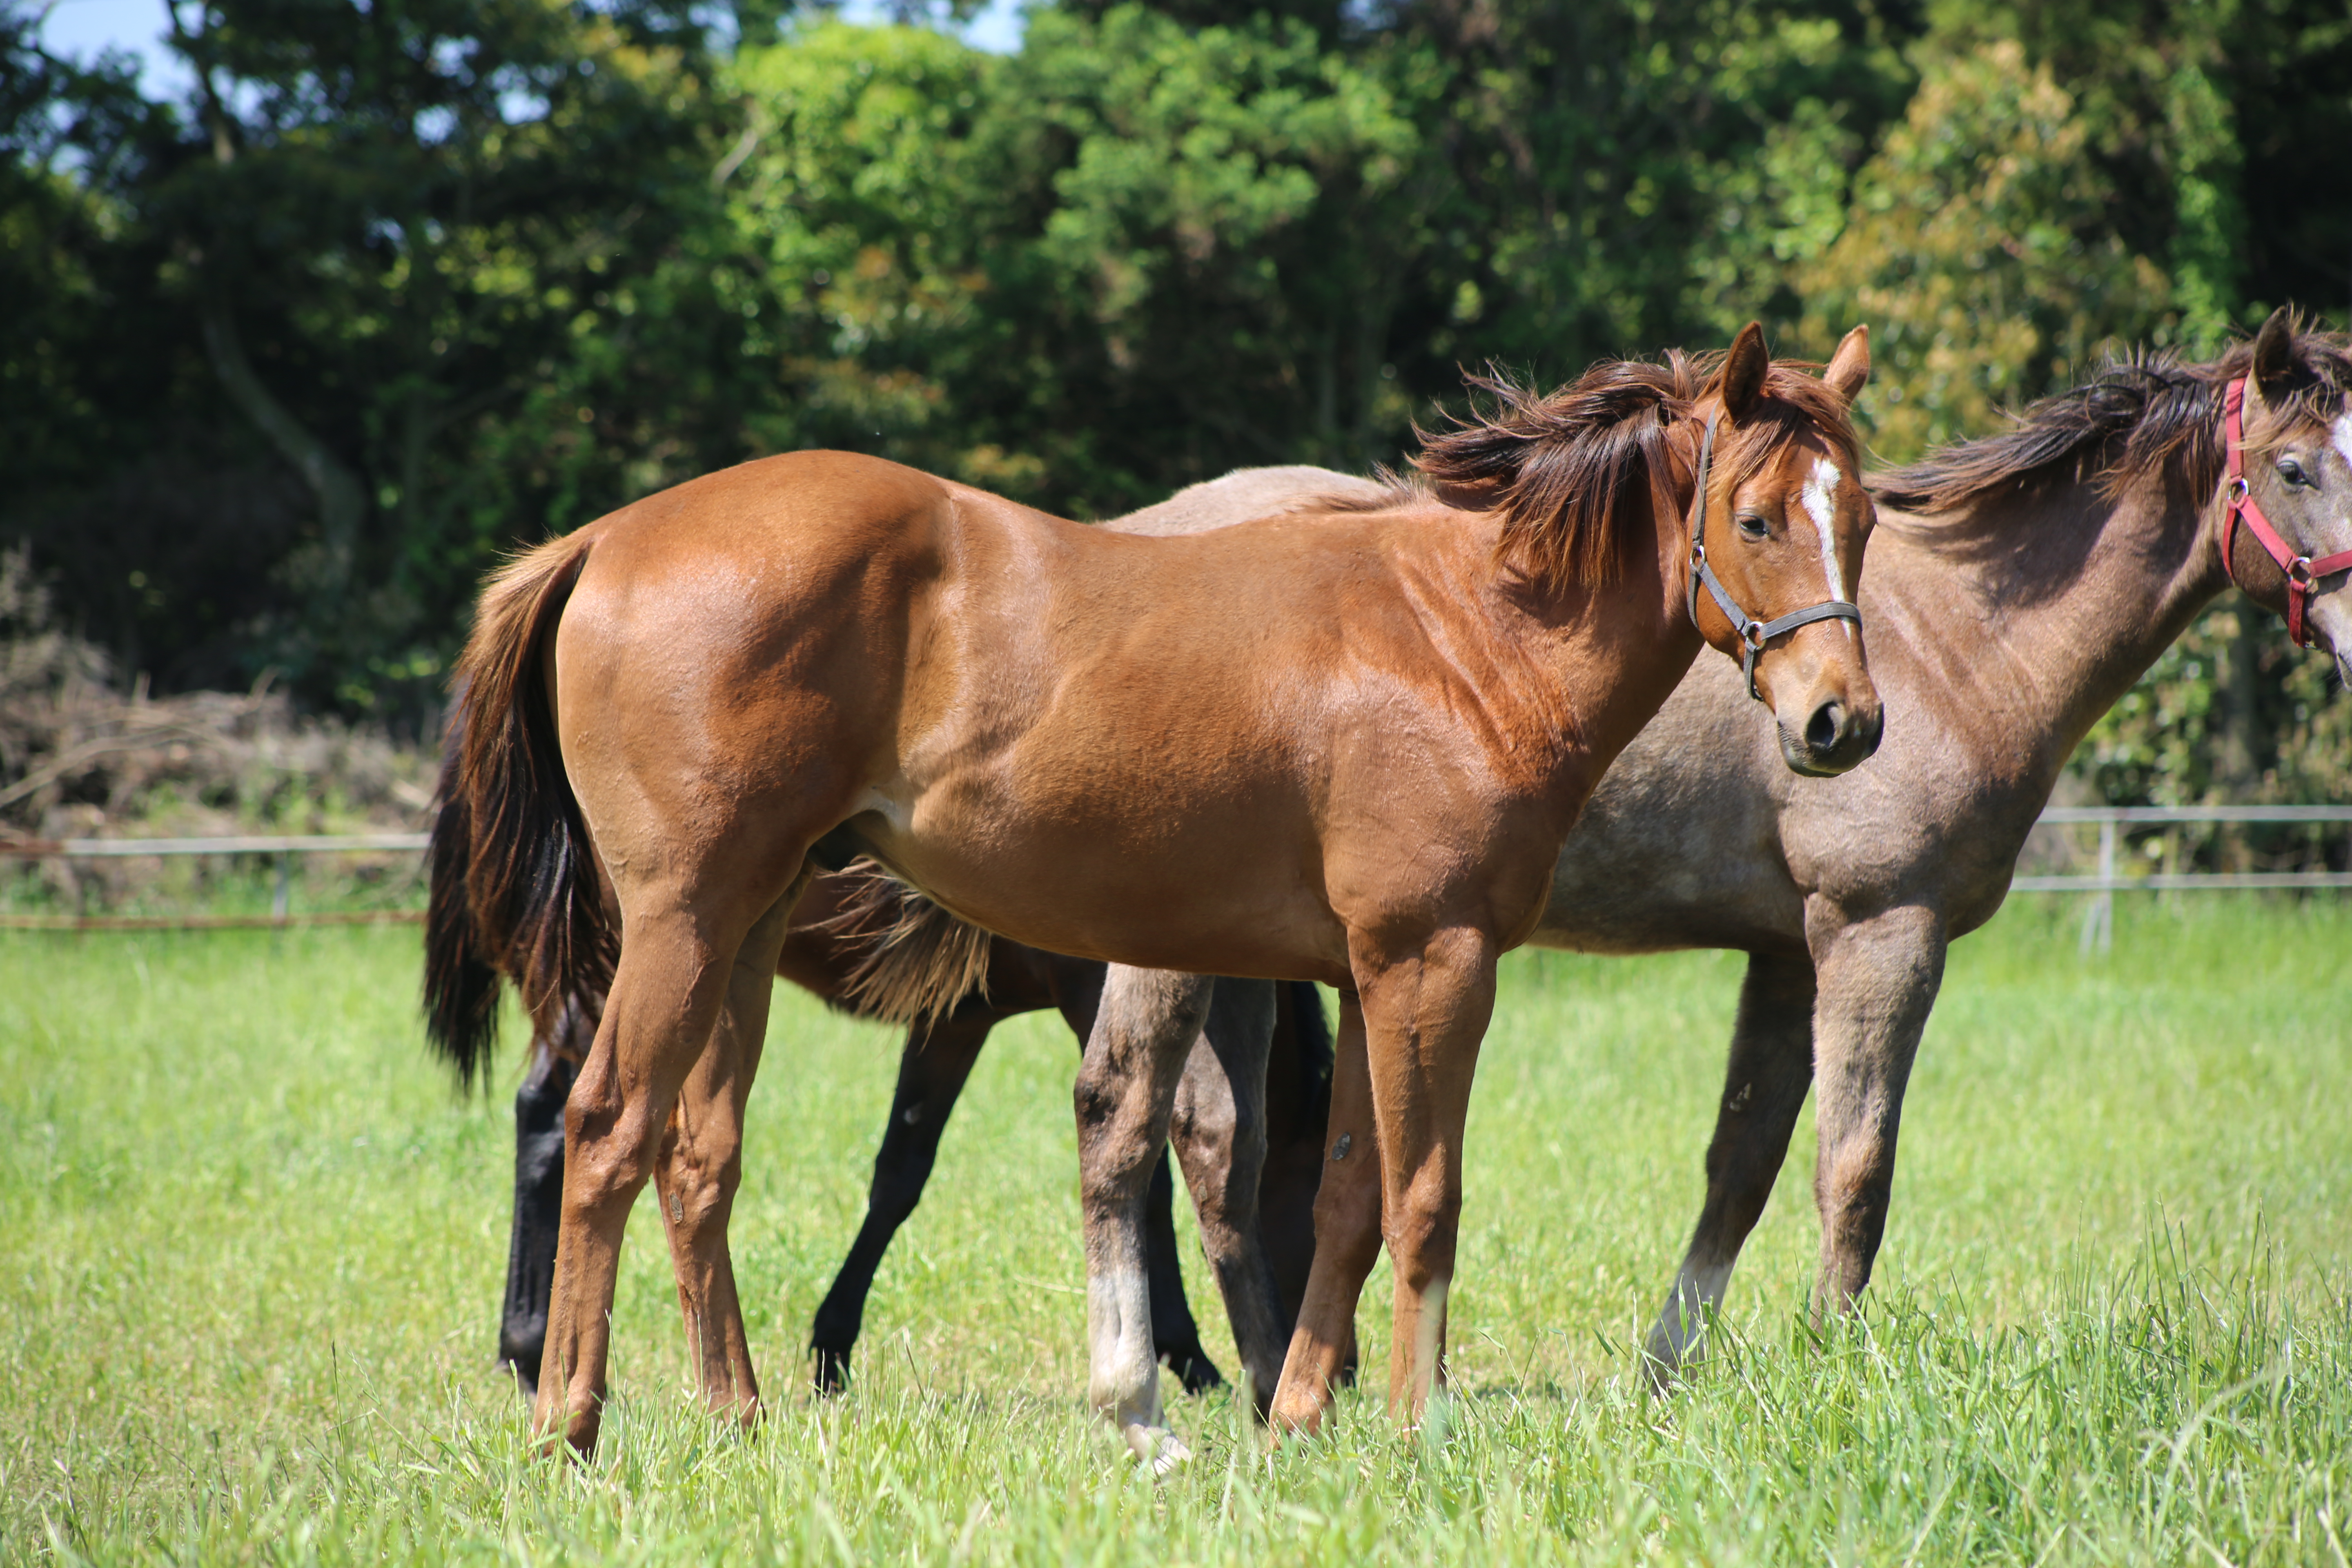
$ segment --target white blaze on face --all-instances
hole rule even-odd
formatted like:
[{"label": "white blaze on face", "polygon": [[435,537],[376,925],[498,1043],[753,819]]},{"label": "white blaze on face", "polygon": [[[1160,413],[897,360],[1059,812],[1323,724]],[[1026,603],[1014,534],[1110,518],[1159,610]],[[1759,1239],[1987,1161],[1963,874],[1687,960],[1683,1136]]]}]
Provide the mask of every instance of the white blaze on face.
[{"label": "white blaze on face", "polygon": [[[1817,530],[1830,599],[1852,603],[1838,557],[1834,524],[1836,510],[1835,494],[1843,477],[1837,466],[1826,458],[1817,458],[1800,493],[1801,504]],[[1854,632],[1851,622],[1841,622],[1851,639]]]},{"label": "white blaze on face", "polygon": [[[2337,416],[2331,427],[2332,442],[2337,452],[2343,458],[2348,469],[2352,469],[2352,408]],[[2347,521],[2352,521],[2352,503],[2348,503],[2345,509]]]}]

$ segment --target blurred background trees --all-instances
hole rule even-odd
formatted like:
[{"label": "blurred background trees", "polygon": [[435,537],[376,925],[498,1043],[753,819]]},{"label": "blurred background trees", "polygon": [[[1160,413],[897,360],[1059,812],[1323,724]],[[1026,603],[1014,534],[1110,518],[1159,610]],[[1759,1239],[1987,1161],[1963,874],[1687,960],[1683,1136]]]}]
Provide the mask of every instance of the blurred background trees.
[{"label": "blurred background trees", "polygon": [[[2352,279],[2352,13],[2315,0],[1968,5],[1948,0],[1179,0],[1034,5],[1016,52],[988,55],[926,26],[861,26],[772,0],[176,0],[171,25],[191,86],[165,102],[142,99],[126,61],[60,62],[36,47],[32,0],[0,4],[0,522],[66,618],[156,689],[247,685],[269,669],[305,706],[424,731],[480,572],[502,552],[714,466],[818,443],[882,453],[1081,517],[1113,514],[1242,463],[1395,461],[1413,419],[1459,394],[1457,367],[1491,359],[1556,379],[1602,355],[1716,342],[1759,315],[1782,352],[1822,352],[1855,319],[1873,324],[1880,370],[1864,417],[1885,458],[1994,426],[2001,408],[2072,383],[2122,342],[2207,353],[2283,301],[2342,322]],[[2270,621],[2223,603],[2084,749],[2080,776],[2113,800],[2352,796],[2352,729],[2317,662],[2294,655]]]}]

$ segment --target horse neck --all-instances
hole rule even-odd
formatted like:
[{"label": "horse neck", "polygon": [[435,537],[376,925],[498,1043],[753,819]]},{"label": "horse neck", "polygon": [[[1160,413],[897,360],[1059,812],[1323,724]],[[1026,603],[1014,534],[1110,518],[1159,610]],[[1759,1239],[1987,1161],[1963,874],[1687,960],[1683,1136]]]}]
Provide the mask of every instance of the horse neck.
[{"label": "horse neck", "polygon": [[1874,651],[1895,647],[1921,674],[1914,698],[1960,733],[1998,725],[1990,744],[2048,784],[2096,720],[2126,692],[2225,584],[2212,527],[2212,500],[2159,477],[2137,482],[2110,500],[2088,479],[1990,498],[1962,513],[1922,522],[1884,510],[1866,569]]},{"label": "horse neck", "polygon": [[1689,619],[1682,595],[1682,563],[1688,545],[1676,519],[1660,518],[1655,554],[1634,550],[1609,582],[1591,587],[1542,588],[1521,581],[1498,595],[1527,658],[1528,686],[1543,696],[1555,744],[1542,790],[1559,814],[1562,836],[1607,767],[1663,707],[1705,647]]}]

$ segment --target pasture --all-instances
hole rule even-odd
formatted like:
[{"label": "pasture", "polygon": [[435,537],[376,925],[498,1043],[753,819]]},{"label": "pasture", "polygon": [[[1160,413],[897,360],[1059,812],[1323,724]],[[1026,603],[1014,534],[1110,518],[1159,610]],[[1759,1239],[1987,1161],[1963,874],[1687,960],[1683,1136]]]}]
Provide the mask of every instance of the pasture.
[{"label": "pasture", "polygon": [[[632,1229],[616,1309],[614,1413],[591,1466],[534,1461],[512,1385],[488,1370],[505,1247],[516,1028],[488,1097],[462,1102],[420,1047],[413,930],[0,939],[0,1555],[9,1561],[1055,1562],[2347,1563],[2352,1521],[2352,905],[2209,898],[2120,902],[2113,955],[2078,959],[2072,903],[2024,898],[1957,950],[1911,1089],[1889,1240],[1860,1323],[1814,1333],[1802,1310],[1814,1253],[1809,1121],[1741,1268],[1712,1356],[1673,1397],[1648,1398],[1633,1359],[1693,1220],[1740,961],[1711,952],[1626,962],[1524,953],[1509,958],[1471,1113],[1462,1273],[1453,1300],[1454,1392],[1419,1436],[1398,1436],[1372,1394],[1346,1395],[1331,1435],[1270,1454],[1225,1395],[1171,1401],[1197,1459],[1168,1482],[1142,1479],[1087,1413],[1068,1036],[1041,1017],[1000,1030],[949,1132],[929,1196],[881,1270],[851,1395],[825,1405],[801,1388],[808,1320],[856,1226],[898,1041],[780,988],[734,1223],[736,1262],[771,1413],[750,1435],[719,1430],[691,1408],[667,1258],[646,1205]],[[1369,1388],[1385,1389],[1386,1268],[1365,1293]],[[1234,1358],[1187,1230],[1188,1282],[1213,1354]]]}]

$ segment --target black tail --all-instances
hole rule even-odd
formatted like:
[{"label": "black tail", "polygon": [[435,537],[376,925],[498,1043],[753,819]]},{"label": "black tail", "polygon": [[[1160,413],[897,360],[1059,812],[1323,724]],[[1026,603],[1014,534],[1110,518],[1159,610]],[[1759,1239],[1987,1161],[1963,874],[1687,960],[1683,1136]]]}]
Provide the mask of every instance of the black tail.
[{"label": "black tail", "polygon": [[433,865],[425,1005],[434,1042],[467,1079],[478,1070],[496,1039],[498,978],[513,980],[539,1026],[549,1029],[568,1002],[605,994],[618,954],[618,932],[604,906],[593,849],[566,776],[537,661],[593,544],[593,531],[551,542],[519,557],[490,577],[457,676],[459,691],[443,778],[443,809],[430,838]]},{"label": "black tail", "polygon": [[427,857],[429,881],[423,1002],[428,1039],[436,1052],[453,1067],[463,1088],[470,1089],[497,1046],[501,975],[480,942],[470,909],[467,873],[471,854],[471,813],[458,783],[464,720],[462,696],[454,709],[436,793],[436,809],[428,837]]}]

